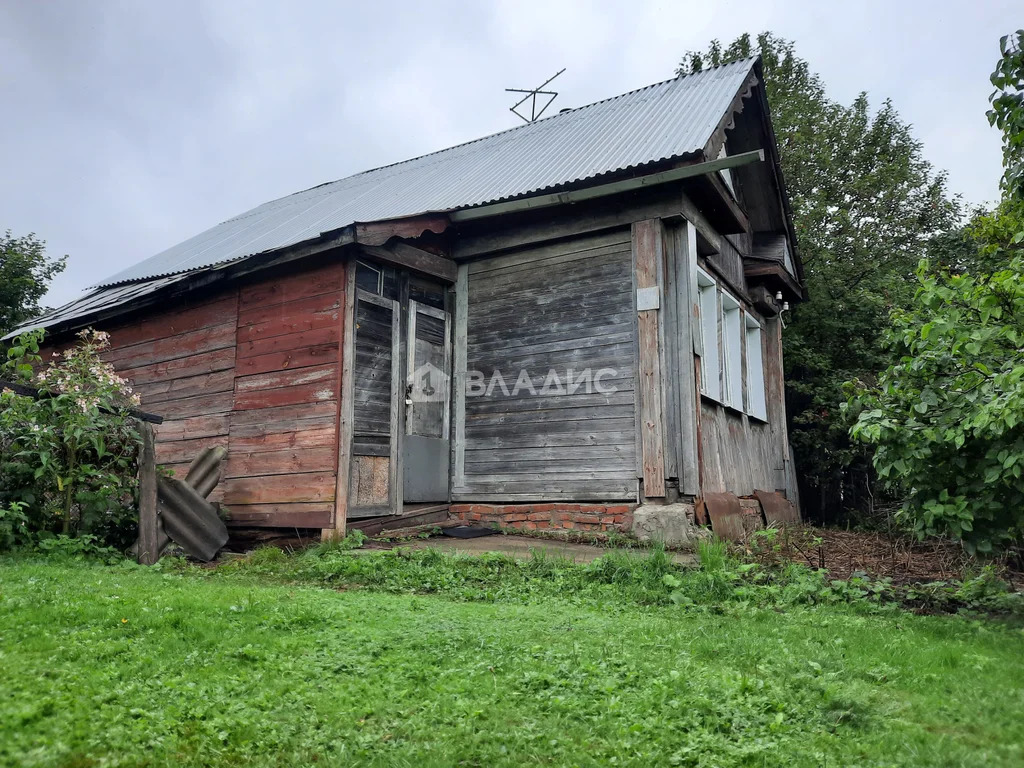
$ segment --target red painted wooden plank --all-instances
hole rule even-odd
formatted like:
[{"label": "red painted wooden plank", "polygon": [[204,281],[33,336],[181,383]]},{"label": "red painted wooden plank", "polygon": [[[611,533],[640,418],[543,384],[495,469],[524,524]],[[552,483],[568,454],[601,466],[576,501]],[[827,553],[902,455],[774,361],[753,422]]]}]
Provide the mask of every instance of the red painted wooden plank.
[{"label": "red painted wooden plank", "polygon": [[217,415],[209,415],[173,420],[167,420],[162,424],[155,427],[158,445],[163,442],[221,435],[227,435],[229,431],[229,419],[227,413]]},{"label": "red painted wooden plank", "polygon": [[232,392],[222,392],[164,401],[151,406],[158,414],[168,419],[179,420],[199,416],[222,413],[227,413],[231,411],[234,397]]},{"label": "red painted wooden plank", "polygon": [[277,527],[300,528],[329,528],[333,509],[333,503],[293,503],[285,504],[234,505],[225,508],[229,526],[237,527]]},{"label": "red painted wooden plank", "polygon": [[234,390],[238,393],[317,383],[332,382],[336,376],[336,364],[301,368],[291,370],[277,371],[249,376],[237,377],[234,381]]},{"label": "red painted wooden plank", "polygon": [[208,446],[228,446],[228,436],[224,435],[212,436],[158,443],[156,447],[156,454],[158,463],[163,464],[190,463]]},{"label": "red painted wooden plank", "polygon": [[239,308],[247,308],[258,306],[267,306],[326,293],[340,293],[343,280],[343,266],[339,264],[331,264],[313,270],[303,271],[293,275],[261,281],[242,288],[239,295]]},{"label": "red painted wooden plank", "polygon": [[334,474],[334,456],[333,447],[289,449],[275,451],[245,452],[234,450],[229,453],[225,477],[233,478],[313,472],[328,472]]},{"label": "red painted wooden plank", "polygon": [[135,392],[139,394],[144,404],[148,406],[155,406],[161,403],[205,393],[213,393],[225,391],[231,391],[234,385],[234,371],[229,369],[212,373],[178,379],[165,380],[138,385],[134,387]]},{"label": "red painted wooden plank", "polygon": [[232,451],[247,452],[274,451],[288,449],[300,449],[326,447],[334,448],[336,441],[336,430],[334,425],[325,421],[324,423],[285,432],[242,435],[233,432],[230,437],[230,446]]},{"label": "red painted wooden plank", "polygon": [[298,314],[287,317],[270,320],[250,325],[240,326],[237,331],[237,340],[239,345],[272,337],[318,330],[323,328],[336,327],[340,324],[340,309],[333,308],[322,312]]},{"label": "red painted wooden plank", "polygon": [[118,344],[104,354],[104,359],[120,367],[137,367],[233,346],[236,341],[236,323],[231,318],[228,322],[162,338],[130,345]]},{"label": "red painted wooden plank", "polygon": [[286,322],[296,319],[313,316],[329,317],[341,311],[344,300],[344,294],[336,292],[332,292],[269,306],[257,306],[240,311],[238,315],[237,323],[240,330],[274,322]]},{"label": "red painted wooden plank", "polygon": [[121,347],[189,332],[227,322],[237,321],[237,289],[232,289],[222,295],[195,305],[189,306],[181,299],[175,301],[174,308],[169,311],[152,314],[142,319],[120,324],[111,325],[105,328],[111,333],[112,346]]},{"label": "red painted wooden plank", "polygon": [[335,382],[329,381],[248,392],[236,393],[234,397],[234,411],[269,408],[287,405],[331,401],[337,400],[337,394],[335,390]]},{"label": "red painted wooden plank", "polygon": [[237,360],[236,369],[239,376],[283,370],[289,368],[295,368],[332,363],[338,360],[339,345],[335,343],[329,343],[302,349],[278,352]]},{"label": "red painted wooden plank", "polygon": [[[246,411],[237,411],[231,414],[233,420],[229,430],[233,446],[235,440],[242,440],[268,435],[278,435],[299,434],[324,428],[336,429],[336,402],[328,403],[313,403],[269,409],[258,409]],[[259,421],[249,424],[234,423],[234,418],[251,414],[260,417],[269,412],[283,410],[291,408],[308,409],[318,408],[324,405],[330,406],[332,414],[310,418],[283,419],[278,417],[273,421]]]},{"label": "red painted wooden plank", "polygon": [[304,405],[285,406],[261,410],[233,412],[230,416],[231,433],[235,434],[236,430],[242,427],[253,426],[262,428],[268,431],[281,431],[275,429],[276,425],[286,424],[291,425],[298,422],[312,421],[319,422],[336,418],[337,404],[327,402]]},{"label": "red painted wooden plank", "polygon": [[237,358],[241,359],[283,351],[304,349],[313,346],[331,343],[337,345],[340,337],[340,328],[337,323],[326,327],[295,333],[276,336],[238,344]]},{"label": "red painted wooden plank", "polygon": [[126,366],[119,370],[120,374],[136,385],[165,379],[189,377],[233,368],[235,359],[235,348],[226,348],[159,363],[132,368]]},{"label": "red painted wooden plank", "polygon": [[225,504],[287,503],[298,502],[330,502],[334,500],[335,484],[334,472],[318,472],[238,478],[231,478],[223,481]]}]

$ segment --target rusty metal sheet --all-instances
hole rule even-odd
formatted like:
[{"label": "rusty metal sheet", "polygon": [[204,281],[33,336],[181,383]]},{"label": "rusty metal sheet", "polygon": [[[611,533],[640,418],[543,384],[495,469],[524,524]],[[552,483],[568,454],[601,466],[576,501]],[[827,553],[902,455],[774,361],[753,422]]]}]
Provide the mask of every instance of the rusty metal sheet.
[{"label": "rusty metal sheet", "polygon": [[714,534],[724,540],[735,542],[742,542],[747,538],[743,520],[743,516],[738,497],[730,493],[713,493],[704,495],[704,503]]},{"label": "rusty metal sheet", "polygon": [[772,492],[755,489],[754,494],[760,504],[768,525],[774,525],[779,526],[789,524],[796,524],[801,522],[799,512],[794,503],[777,492]]},{"label": "rusty metal sheet", "polygon": [[706,505],[703,498],[697,498],[694,505],[695,513],[695,519],[698,525],[703,526],[707,526],[710,522],[707,513]]}]

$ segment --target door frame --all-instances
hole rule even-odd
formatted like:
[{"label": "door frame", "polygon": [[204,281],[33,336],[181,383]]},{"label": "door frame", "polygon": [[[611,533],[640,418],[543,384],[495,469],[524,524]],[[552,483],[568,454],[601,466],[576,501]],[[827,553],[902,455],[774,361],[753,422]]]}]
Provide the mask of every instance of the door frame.
[{"label": "door frame", "polygon": [[[357,288],[355,292],[356,301],[353,308],[353,319],[360,300],[391,310],[391,385],[390,392],[391,398],[389,414],[390,429],[389,482],[388,505],[393,514],[402,507],[402,485],[398,481],[401,477],[402,436],[404,432],[404,389],[403,362],[401,352],[401,302],[371,293]],[[356,434],[353,429],[353,441]]]},{"label": "door frame", "polygon": [[[444,322],[444,353],[443,364],[449,380],[449,392],[444,401],[442,428],[442,434],[449,435],[450,431],[451,401],[451,382],[452,344],[451,332],[452,320],[450,312],[409,299],[408,308],[406,370],[406,381],[415,369],[415,357],[416,319],[418,314],[424,314]],[[405,423],[405,431],[408,431],[408,423]],[[406,422],[408,422],[408,413],[406,413]]]},{"label": "door frame", "polygon": [[[418,311],[434,316],[446,316],[445,361],[450,371],[453,361],[453,337],[456,307],[446,298],[446,310],[441,310],[408,298],[408,277],[417,275],[436,282],[448,292],[455,284],[435,274],[425,273],[376,260],[372,254],[356,250],[346,261],[345,301],[340,320],[343,326],[340,344],[340,392],[337,428],[338,461],[336,471],[335,510],[332,529],[325,531],[325,535],[342,536],[354,505],[350,495],[352,488],[351,474],[354,468],[354,439],[355,324],[358,301],[363,300],[392,309],[392,360],[398,364],[392,364],[391,435],[389,477],[389,500],[390,514],[400,514],[403,506],[403,446],[406,429],[406,386],[408,374],[408,350],[402,355],[402,313],[414,305]],[[361,260],[374,267],[389,267],[396,270],[403,286],[398,299],[391,299],[364,291],[356,286],[357,265]],[[445,401],[445,432],[452,442],[454,375],[453,371],[449,381],[449,396]],[[449,461],[448,482],[448,501],[450,501],[453,469]]]}]

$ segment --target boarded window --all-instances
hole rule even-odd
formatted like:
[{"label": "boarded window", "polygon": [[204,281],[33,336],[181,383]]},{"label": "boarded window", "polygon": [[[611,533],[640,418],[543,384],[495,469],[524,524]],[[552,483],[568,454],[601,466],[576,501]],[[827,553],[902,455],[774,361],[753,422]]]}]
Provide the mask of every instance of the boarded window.
[{"label": "boarded window", "polygon": [[750,315],[745,315],[747,390],[747,413],[752,417],[767,421],[765,380],[762,347],[762,330],[757,320]]}]

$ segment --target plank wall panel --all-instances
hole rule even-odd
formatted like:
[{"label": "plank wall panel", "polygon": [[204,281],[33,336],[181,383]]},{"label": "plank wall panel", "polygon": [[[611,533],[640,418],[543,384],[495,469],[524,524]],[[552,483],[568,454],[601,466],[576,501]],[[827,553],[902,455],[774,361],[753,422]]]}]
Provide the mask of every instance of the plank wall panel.
[{"label": "plank wall panel", "polygon": [[[548,500],[603,500],[635,498],[637,486],[635,401],[636,339],[630,230],[624,229],[611,233],[577,238],[470,263],[467,272],[466,370],[482,372],[488,381],[496,369],[501,371],[509,392],[496,385],[488,395],[467,394],[460,428],[461,484],[452,491],[457,499]],[[568,369],[578,375],[588,367],[594,373],[603,368],[616,371],[601,381],[615,390],[604,394],[582,385],[574,393],[564,386]],[[536,393],[521,385],[519,394],[511,392],[522,370]],[[547,381],[551,369],[555,370],[563,386]]]},{"label": "plank wall panel", "polygon": [[225,503],[229,517],[235,525],[330,527],[333,517],[338,446],[337,435],[340,344],[343,325],[345,268],[337,263],[232,287],[200,301],[176,300],[172,306],[108,328],[113,345],[105,357],[141,396],[142,408],[165,417],[155,430],[157,462],[182,477],[193,459],[207,446],[223,446],[229,450],[223,480],[209,498]]},{"label": "plank wall panel", "polygon": [[222,487],[229,518],[234,524],[250,526],[331,527],[334,505],[338,451],[337,434],[340,347],[343,328],[345,268],[340,262],[240,288],[233,403],[229,421],[229,457]]},{"label": "plank wall panel", "polygon": [[[140,396],[142,409],[164,416],[164,423],[155,428],[157,462],[178,476],[183,476],[192,460],[205,448],[211,446],[228,446],[228,417],[233,405],[237,289],[230,288],[211,298],[195,302],[180,299],[169,310],[153,312],[135,320],[106,328],[111,335],[111,349],[103,356],[129,381]],[[222,488],[218,487],[210,496],[212,502],[221,500]]]},{"label": "plank wall panel", "polygon": [[343,295],[345,273],[343,265],[335,263],[312,269],[299,269],[292,275],[263,280],[241,288],[239,296],[240,321],[248,324],[252,322],[247,313],[257,309],[279,308],[274,311],[276,317],[287,317],[294,308],[278,306],[304,300],[314,296],[326,296],[324,307]]}]

